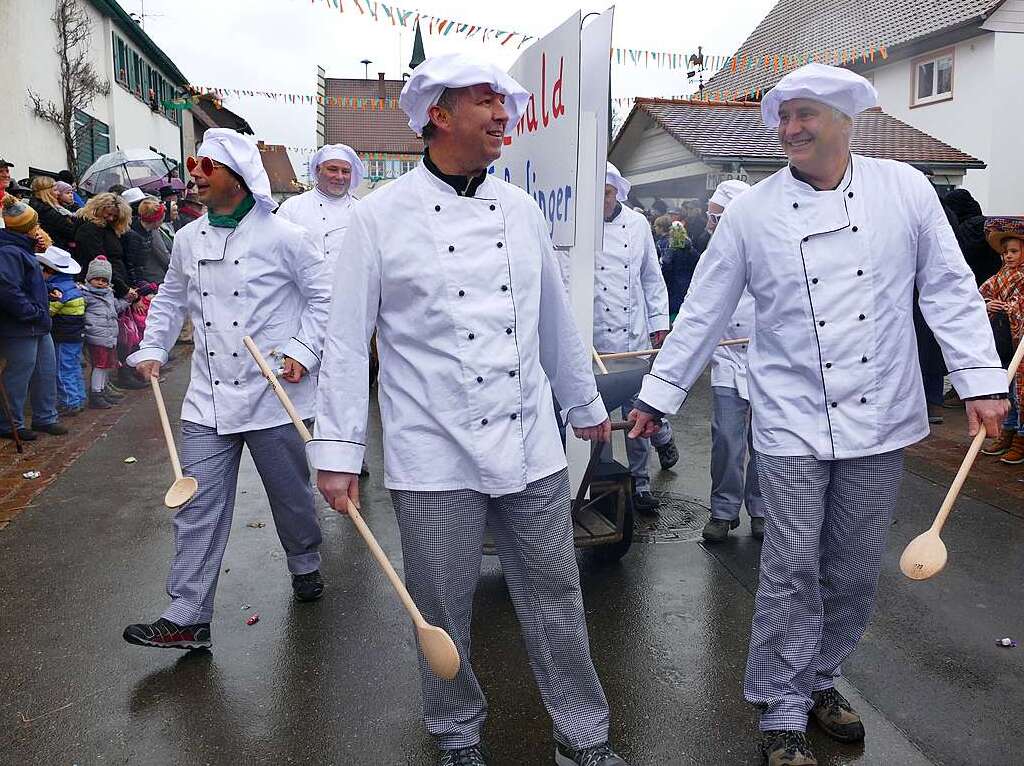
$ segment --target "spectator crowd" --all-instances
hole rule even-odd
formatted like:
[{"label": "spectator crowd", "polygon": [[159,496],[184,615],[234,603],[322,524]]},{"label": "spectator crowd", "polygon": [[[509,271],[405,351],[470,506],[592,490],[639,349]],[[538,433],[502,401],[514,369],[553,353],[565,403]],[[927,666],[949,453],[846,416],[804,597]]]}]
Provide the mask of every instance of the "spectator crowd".
[{"label": "spectator crowd", "polygon": [[191,187],[182,196],[168,185],[157,196],[118,186],[83,199],[69,171],[14,181],[11,176],[12,164],[0,159],[0,200],[3,206],[0,227],[0,405],[0,437],[34,441],[41,433],[59,437],[69,432],[63,420],[78,415],[86,408],[111,409],[124,398],[124,390],[147,387],[124,361],[137,348],[143,335],[149,306],[167,271],[175,232],[206,212]]}]

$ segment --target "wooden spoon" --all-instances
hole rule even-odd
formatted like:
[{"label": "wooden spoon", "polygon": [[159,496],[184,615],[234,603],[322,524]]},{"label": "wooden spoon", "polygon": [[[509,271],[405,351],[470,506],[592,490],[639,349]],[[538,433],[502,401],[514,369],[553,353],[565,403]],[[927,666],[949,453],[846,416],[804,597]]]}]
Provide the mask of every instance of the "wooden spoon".
[{"label": "wooden spoon", "polygon": [[196,493],[198,489],[198,481],[193,477],[183,475],[160,387],[158,378],[155,374],[150,379],[157,405],[159,415],[175,478],[174,482],[165,495],[164,502],[166,507],[176,509],[187,503]]},{"label": "wooden spoon", "polygon": [[[948,556],[946,547],[940,537],[940,533],[950,513],[960,491],[986,437],[985,427],[982,425],[974,438],[933,523],[929,529],[912,540],[906,547],[901,556],[900,568],[904,575],[911,579],[918,580],[928,579],[939,573],[945,566]],[[1008,382],[1012,381],[1024,355],[1024,339],[1018,346],[1007,371]]]},{"label": "wooden spoon", "polygon": [[[460,658],[456,645],[444,630],[428,623],[424,618],[361,515],[357,506],[349,499],[347,509],[350,518],[393,587],[413,621],[420,647],[432,671],[438,676],[447,680],[455,679],[460,667]],[[251,338],[246,336],[243,342],[288,413],[304,442],[309,442],[312,437],[284,389]]]}]

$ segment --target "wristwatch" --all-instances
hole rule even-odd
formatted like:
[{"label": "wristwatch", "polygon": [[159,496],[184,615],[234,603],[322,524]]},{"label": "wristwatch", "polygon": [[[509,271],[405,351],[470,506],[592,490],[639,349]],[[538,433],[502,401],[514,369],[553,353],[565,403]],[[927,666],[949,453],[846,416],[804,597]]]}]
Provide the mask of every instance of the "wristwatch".
[{"label": "wristwatch", "polygon": [[1008,393],[994,393],[990,394],[968,397],[961,400],[965,401],[988,400],[1005,400],[1009,398]]}]

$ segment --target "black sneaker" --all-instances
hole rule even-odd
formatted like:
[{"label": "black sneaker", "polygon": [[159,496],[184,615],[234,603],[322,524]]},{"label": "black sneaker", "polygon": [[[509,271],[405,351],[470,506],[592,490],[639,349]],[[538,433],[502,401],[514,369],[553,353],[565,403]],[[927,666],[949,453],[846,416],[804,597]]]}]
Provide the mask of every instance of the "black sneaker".
[{"label": "black sneaker", "polygon": [[119,403],[121,401],[126,398],[126,394],[118,387],[109,382],[102,392],[101,391],[103,398],[113,404]]},{"label": "black sneaker", "polygon": [[679,453],[673,439],[666,444],[661,446],[655,445],[656,450],[659,458],[660,466],[662,470],[667,470],[673,467],[679,461]]},{"label": "black sneaker", "polygon": [[58,414],[62,417],[74,417],[81,413],[84,409],[84,407],[78,406],[62,406],[64,405],[58,407]]},{"label": "black sneaker", "polygon": [[[26,428],[21,428],[16,431],[18,436],[21,441],[35,441],[39,436],[31,430]],[[11,432],[0,432],[0,438],[10,439],[14,440],[14,434]]]},{"label": "black sneaker", "polygon": [[651,514],[655,513],[660,505],[660,501],[649,491],[643,491],[635,493],[633,497],[634,508],[637,512],[642,513]]},{"label": "black sneaker", "polygon": [[483,746],[478,744],[473,746],[462,748],[444,751],[439,762],[439,766],[487,766],[488,762],[488,754],[486,750]]},{"label": "black sneaker", "polygon": [[763,762],[767,766],[817,766],[818,762],[813,752],[809,746],[804,732],[793,730],[768,730],[760,732],[762,736],[760,746]]},{"label": "black sneaker", "polygon": [[209,623],[180,626],[164,618],[160,618],[156,622],[149,624],[135,624],[127,626],[123,633],[124,640],[131,644],[150,647],[188,649],[210,648],[212,643]]},{"label": "black sneaker", "polygon": [[66,435],[69,430],[58,422],[48,424],[42,425],[32,425],[32,430],[36,432],[45,433],[55,436]]},{"label": "black sneaker", "polygon": [[607,742],[593,747],[575,750],[568,746],[556,741],[555,756],[555,763],[559,766],[628,766],[627,762],[615,753]]},{"label": "black sneaker", "polygon": [[318,600],[322,595],[325,587],[319,569],[309,573],[292,576],[292,583],[293,593],[296,600],[305,602]]},{"label": "black sneaker", "polygon": [[133,373],[123,373],[118,376],[116,386],[122,390],[138,390],[150,388],[151,384],[143,381]]}]

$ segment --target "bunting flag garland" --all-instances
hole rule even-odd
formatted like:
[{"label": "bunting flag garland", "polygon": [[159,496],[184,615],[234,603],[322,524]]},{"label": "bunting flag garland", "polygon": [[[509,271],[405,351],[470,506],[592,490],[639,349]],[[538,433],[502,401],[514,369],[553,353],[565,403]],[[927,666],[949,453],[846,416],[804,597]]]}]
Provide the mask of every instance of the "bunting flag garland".
[{"label": "bunting flag garland", "polygon": [[[517,31],[493,28],[432,15],[416,10],[410,10],[372,0],[311,0],[312,5],[321,5],[341,13],[356,11],[363,17],[377,22],[412,29],[418,21],[424,22],[421,27],[428,35],[448,36],[453,32],[468,40],[478,34],[482,43],[492,41],[503,47],[515,40],[517,50],[536,37]],[[611,60],[620,65],[630,65],[674,70],[683,69],[691,71],[694,64],[699,71],[717,72],[725,68],[735,71],[739,68],[748,69],[744,64],[749,60],[749,69],[756,68],[755,62],[761,58],[735,55],[710,55],[699,52],[663,51],[628,48],[611,48]],[[886,46],[869,45],[864,47],[820,54],[824,63],[846,64],[861,61],[867,63],[875,60],[876,53],[883,59],[887,58]],[[763,55],[763,67],[778,71],[793,68],[794,62],[806,63],[812,60],[819,61],[818,54],[805,53],[792,55]]]}]

